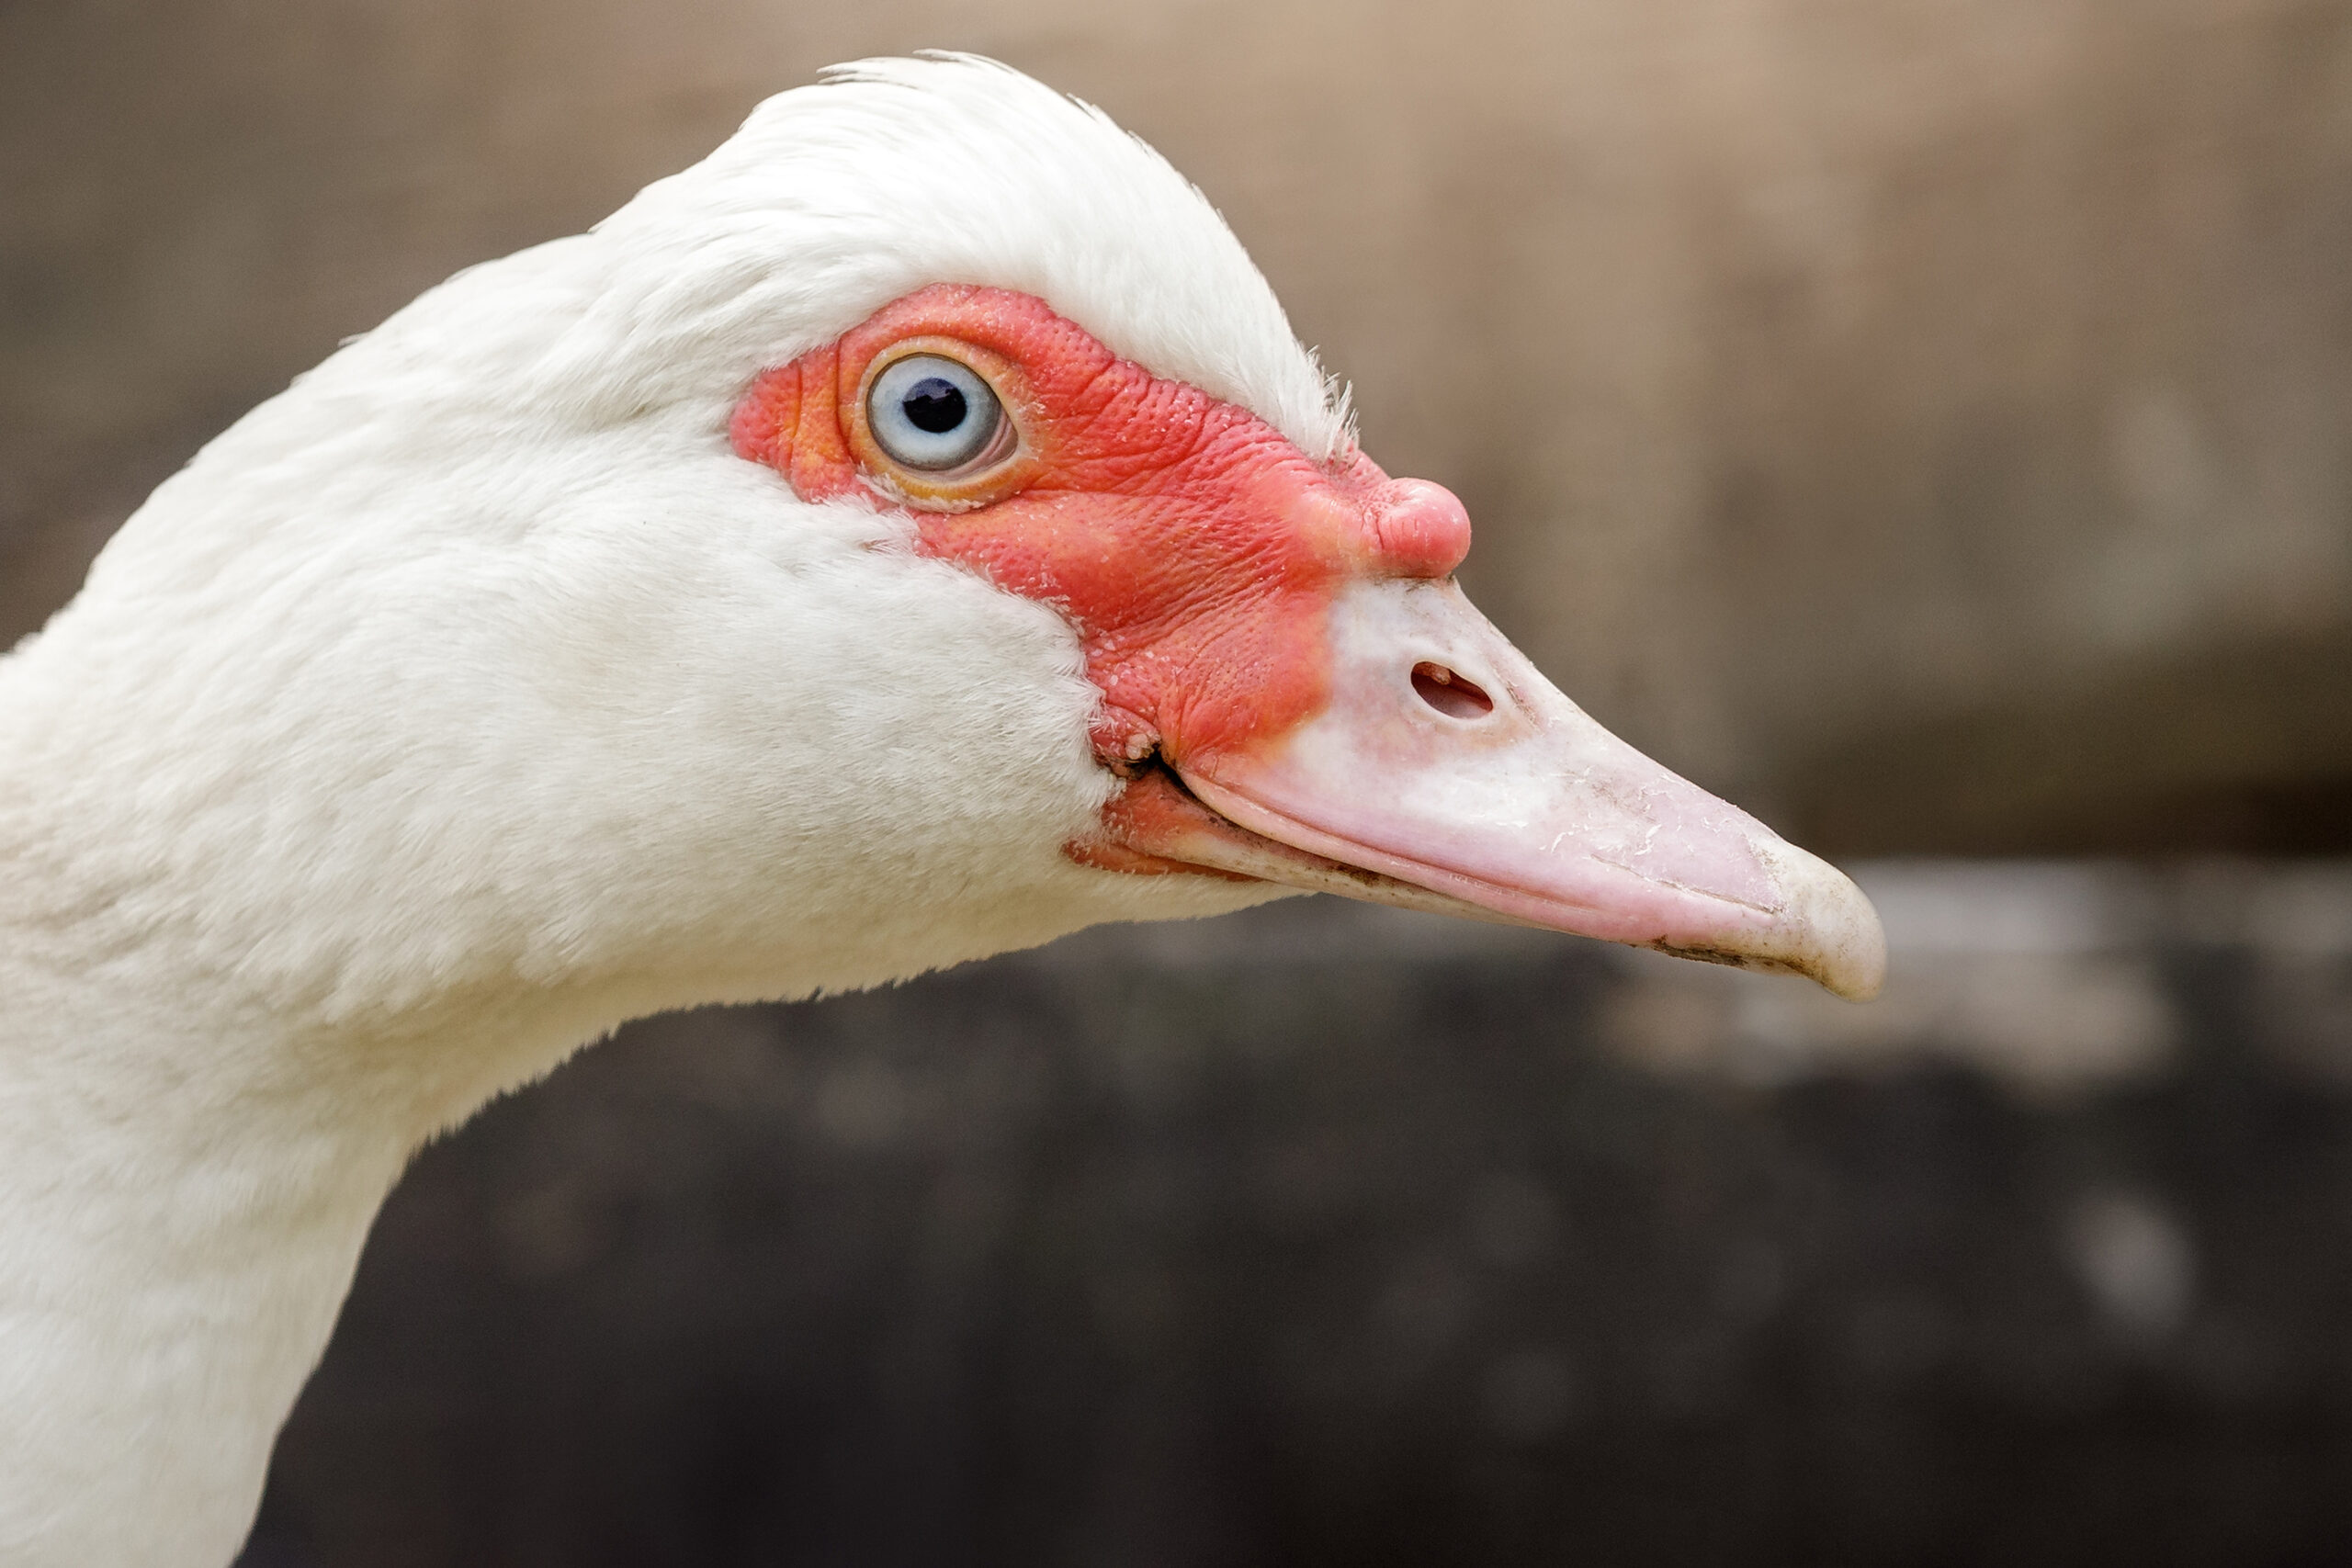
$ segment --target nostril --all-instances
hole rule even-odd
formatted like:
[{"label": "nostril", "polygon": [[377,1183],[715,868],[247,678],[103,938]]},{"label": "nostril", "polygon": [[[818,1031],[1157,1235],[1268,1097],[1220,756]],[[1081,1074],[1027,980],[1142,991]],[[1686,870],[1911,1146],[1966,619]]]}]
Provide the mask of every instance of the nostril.
[{"label": "nostril", "polygon": [[1454,718],[1470,719],[1479,718],[1493,711],[1494,702],[1482,688],[1450,669],[1433,662],[1424,661],[1415,665],[1410,675],[1414,690],[1428,705]]}]

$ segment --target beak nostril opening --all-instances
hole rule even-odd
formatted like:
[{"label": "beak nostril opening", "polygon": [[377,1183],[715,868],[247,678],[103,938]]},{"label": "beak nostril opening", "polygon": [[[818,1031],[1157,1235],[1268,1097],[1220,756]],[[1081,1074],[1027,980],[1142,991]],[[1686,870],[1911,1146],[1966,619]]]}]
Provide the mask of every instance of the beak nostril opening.
[{"label": "beak nostril opening", "polygon": [[1427,660],[1414,665],[1410,681],[1417,694],[1430,707],[1453,718],[1474,719],[1485,716],[1493,710],[1493,701],[1481,687],[1444,666]]}]

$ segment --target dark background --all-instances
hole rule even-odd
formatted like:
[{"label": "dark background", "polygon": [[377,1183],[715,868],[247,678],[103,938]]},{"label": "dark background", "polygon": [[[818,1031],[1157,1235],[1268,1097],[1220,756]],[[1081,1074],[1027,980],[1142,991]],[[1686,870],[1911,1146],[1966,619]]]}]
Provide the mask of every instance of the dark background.
[{"label": "dark background", "polygon": [[2285,0],[1743,0],[1428,4],[425,0],[0,0],[0,642],[37,626],[146,490],[250,404],[456,266],[582,226],[719,141],[752,103],[833,60],[938,44],[991,51],[1104,106],[1204,184],[1359,401],[1371,452],[1460,491],[1477,523],[1472,593],[1604,723],[1815,849],[1864,861],[1897,949],[1887,998],[1843,1010],[1790,984],[1308,903],[1181,931],[1103,932],[872,997],[654,1021],[427,1151],[384,1215],[334,1346],[280,1448],[255,1563],[2325,1562],[2352,1559],[2352,880],[2326,858],[2352,839],[2352,4]]},{"label": "dark background", "polygon": [[2193,875],[2007,868],[1986,887],[1910,868],[1912,931],[1955,913],[1977,931],[2037,921],[2064,954],[1916,944],[1901,953],[1891,1021],[1860,1029],[1801,991],[1778,1019],[1745,1002],[1753,976],[1344,906],[1280,905],[1180,935],[1114,929],[875,995],[641,1024],[426,1153],[384,1213],[334,1345],[283,1438],[254,1566],[304,1564],[2319,1564],[2352,1559],[2352,876],[2272,869],[2215,890]]}]

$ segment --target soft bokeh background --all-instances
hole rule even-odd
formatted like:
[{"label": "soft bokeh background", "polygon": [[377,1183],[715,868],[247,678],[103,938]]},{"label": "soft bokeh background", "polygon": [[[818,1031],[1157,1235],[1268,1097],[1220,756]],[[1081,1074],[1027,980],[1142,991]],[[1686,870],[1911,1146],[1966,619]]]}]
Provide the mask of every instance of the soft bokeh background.
[{"label": "soft bokeh background", "polygon": [[1457,489],[1477,520],[1471,592],[1577,698],[1639,745],[1824,852],[1867,858],[1898,950],[1888,999],[1843,1010],[1786,984],[1309,903],[1184,931],[1107,932],[870,998],[665,1020],[632,1032],[426,1156],[385,1215],[337,1342],[282,1446],[255,1563],[2352,1562],[2352,885],[2324,858],[2352,847],[2352,9],[2342,0],[1479,0],[1467,4],[412,0],[11,0],[0,5],[0,643],[37,626],[142,493],[246,407],[455,267],[582,226],[719,141],[754,101],[836,60],[938,44],[992,52],[1111,109],[1209,191],[1357,400],[1376,457]]}]

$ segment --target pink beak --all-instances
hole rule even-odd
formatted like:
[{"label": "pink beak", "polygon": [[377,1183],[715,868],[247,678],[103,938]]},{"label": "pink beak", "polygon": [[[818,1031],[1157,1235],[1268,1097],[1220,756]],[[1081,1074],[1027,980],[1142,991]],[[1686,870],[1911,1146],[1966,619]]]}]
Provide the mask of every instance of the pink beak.
[{"label": "pink beak", "polygon": [[1884,976],[1884,938],[1871,904],[1847,876],[1616,739],[1558,691],[1446,580],[1391,578],[1363,581],[1343,590],[1330,609],[1331,685],[1329,704],[1303,723],[1254,745],[1177,761],[1175,770],[1197,798],[1233,824],[1333,864],[1250,848],[1238,835],[1194,834],[1181,850],[1190,863],[1371,899],[1508,919],[1744,967],[1799,973],[1851,999],[1875,995]]}]

